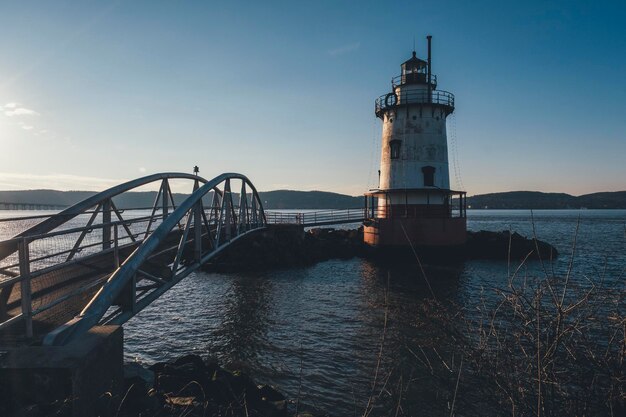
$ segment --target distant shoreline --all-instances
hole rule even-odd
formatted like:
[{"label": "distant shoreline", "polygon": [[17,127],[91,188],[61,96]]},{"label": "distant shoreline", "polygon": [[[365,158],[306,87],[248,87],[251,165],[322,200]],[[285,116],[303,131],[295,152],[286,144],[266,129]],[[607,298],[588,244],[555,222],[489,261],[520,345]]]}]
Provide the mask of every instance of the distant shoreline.
[{"label": "distant shoreline", "polygon": [[[477,195],[467,197],[468,208],[475,210],[510,209],[529,210],[551,210],[618,209],[626,209],[626,191],[603,192],[574,196],[563,193],[548,193],[529,191],[514,191]],[[332,192],[314,191],[274,190],[259,193],[265,209],[301,209],[307,207],[312,210],[356,208],[364,206],[364,196],[351,196]],[[0,191],[0,210],[11,210],[11,204],[48,205],[63,207],[70,206],[97,193],[88,191],[24,190],[19,191]],[[157,192],[129,192],[119,197],[115,204],[120,208],[152,207]],[[174,193],[174,199],[177,204],[185,200],[186,194]]]}]

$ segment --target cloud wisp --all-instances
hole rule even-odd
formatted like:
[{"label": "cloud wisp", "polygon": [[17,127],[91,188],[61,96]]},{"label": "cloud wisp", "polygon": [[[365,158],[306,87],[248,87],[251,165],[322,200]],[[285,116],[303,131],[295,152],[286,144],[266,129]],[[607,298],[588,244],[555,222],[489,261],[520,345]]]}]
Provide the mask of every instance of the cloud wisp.
[{"label": "cloud wisp", "polygon": [[355,42],[353,43],[348,44],[332,49],[328,50],[328,54],[332,56],[338,56],[342,55],[358,50],[360,47],[360,42]]},{"label": "cloud wisp", "polygon": [[[47,131],[46,129],[36,129],[40,126],[36,126],[32,123],[34,116],[40,116],[41,114],[35,110],[24,107],[20,102],[9,102],[0,107],[0,111],[4,112],[5,116],[12,118],[16,121],[17,126],[26,131],[29,131],[36,136],[46,135]],[[29,123],[25,122],[28,118]]]},{"label": "cloud wisp", "polygon": [[[15,107],[6,107],[9,105],[5,105],[5,115],[9,117],[20,116],[38,116],[41,114],[29,108],[27,108],[14,106]],[[7,103],[11,105],[17,104],[15,103]]]},{"label": "cloud wisp", "polygon": [[118,179],[104,178],[63,174],[52,174],[46,175],[28,174],[0,172],[0,189],[7,190],[30,189],[54,189],[66,191],[69,190],[81,190],[100,191],[121,183],[126,180]]}]

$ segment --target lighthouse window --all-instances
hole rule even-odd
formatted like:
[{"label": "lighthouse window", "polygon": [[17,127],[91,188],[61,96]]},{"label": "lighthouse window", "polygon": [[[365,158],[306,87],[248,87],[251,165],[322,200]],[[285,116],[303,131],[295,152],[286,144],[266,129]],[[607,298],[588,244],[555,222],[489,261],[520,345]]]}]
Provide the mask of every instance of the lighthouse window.
[{"label": "lighthouse window", "polygon": [[393,140],[391,141],[390,142],[390,155],[391,159],[399,159],[400,157],[400,151],[401,141],[399,140]]},{"label": "lighthouse window", "polygon": [[434,186],[434,176],[435,168],[431,166],[426,166],[422,168],[422,170],[424,177],[424,186]]}]

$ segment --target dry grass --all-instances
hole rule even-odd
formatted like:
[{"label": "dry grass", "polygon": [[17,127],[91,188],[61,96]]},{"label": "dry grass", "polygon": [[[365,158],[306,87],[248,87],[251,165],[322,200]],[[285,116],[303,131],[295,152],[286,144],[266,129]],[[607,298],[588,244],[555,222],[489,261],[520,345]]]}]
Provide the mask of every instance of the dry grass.
[{"label": "dry grass", "polygon": [[[479,305],[449,308],[434,300],[427,302],[423,314],[446,338],[449,358],[460,358],[458,367],[450,366],[434,346],[413,354],[431,375],[433,385],[443,392],[442,398],[452,398],[452,404],[447,406],[450,416],[457,415],[566,416],[617,416],[626,414],[626,322],[624,298],[626,292],[622,275],[606,281],[603,277],[574,276],[573,266],[577,239],[574,235],[571,254],[566,272],[559,276],[554,273],[551,261],[540,261],[543,275],[531,278],[525,273],[526,259],[513,270],[503,288],[493,288],[496,301],[488,305],[484,295]],[[460,375],[463,370],[463,380],[452,388],[451,375]]]},{"label": "dry grass", "polygon": [[[370,396],[385,404],[374,412],[368,406],[362,415],[408,416],[412,415],[471,416],[617,416],[626,415],[626,315],[624,273],[606,280],[603,272],[594,277],[576,274],[574,267],[578,231],[578,225],[572,240],[570,257],[562,273],[555,272],[553,259],[539,259],[539,273],[529,277],[527,261],[532,258],[532,251],[520,264],[508,264],[508,275],[502,287],[484,289],[479,302],[472,305],[451,305],[449,300],[437,300],[434,296],[424,302],[418,320],[426,336],[403,347],[413,359],[408,363],[399,363],[384,376],[377,371],[373,379],[381,388]],[[392,373],[397,381],[393,390],[387,382]],[[419,273],[428,282],[418,258]]]}]

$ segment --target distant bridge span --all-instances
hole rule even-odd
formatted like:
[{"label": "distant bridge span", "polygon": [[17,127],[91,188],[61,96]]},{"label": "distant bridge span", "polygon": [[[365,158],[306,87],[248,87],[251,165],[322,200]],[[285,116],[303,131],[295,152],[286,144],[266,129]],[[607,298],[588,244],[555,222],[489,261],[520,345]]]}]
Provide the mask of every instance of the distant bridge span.
[{"label": "distant bridge span", "polygon": [[69,206],[61,204],[41,203],[15,202],[0,201],[0,210],[61,210]]},{"label": "distant bridge span", "polygon": [[[256,189],[246,176],[235,173],[224,173],[208,181],[199,176],[182,173],[162,173],[144,177],[110,188],[64,210],[19,233],[11,239],[0,242],[0,344],[43,343],[49,345],[62,345],[78,338],[96,324],[123,324],[185,277],[212,259],[231,244],[274,223],[298,224],[306,227],[364,221],[364,209],[300,213],[266,213]],[[124,193],[148,185],[161,183],[152,208],[141,213],[118,209],[114,200]],[[191,185],[192,192],[179,206],[175,205],[170,186],[170,181],[182,181]]]}]

